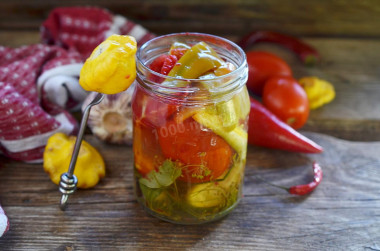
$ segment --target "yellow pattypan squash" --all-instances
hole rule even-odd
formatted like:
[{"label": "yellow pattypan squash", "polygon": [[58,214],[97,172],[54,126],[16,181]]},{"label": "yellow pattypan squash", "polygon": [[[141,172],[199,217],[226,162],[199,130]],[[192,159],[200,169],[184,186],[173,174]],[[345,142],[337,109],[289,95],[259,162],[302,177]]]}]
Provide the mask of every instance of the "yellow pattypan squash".
[{"label": "yellow pattypan squash", "polygon": [[304,77],[299,80],[300,85],[303,87],[307,95],[309,102],[310,109],[315,109],[321,106],[330,102],[334,99],[336,94],[335,93],[334,86],[330,83],[324,80],[320,79],[316,77]]},{"label": "yellow pattypan squash", "polygon": [[[60,181],[60,176],[68,170],[75,143],[76,137],[74,136],[68,136],[63,133],[56,133],[49,138],[46,145],[43,157],[43,165],[44,169],[49,175],[51,180],[58,185]],[[105,176],[105,164],[103,159],[99,152],[95,148],[85,141],[83,139],[77,160],[74,173],[78,180],[77,188],[90,188],[96,185],[99,181],[99,180]]]},{"label": "yellow pattypan squash", "polygon": [[106,94],[115,94],[126,90],[134,81],[136,77],[136,67],[135,56],[137,48],[136,40],[132,36],[120,35],[112,35],[96,47],[90,56],[85,62],[81,70],[79,82],[84,90],[98,92]]}]

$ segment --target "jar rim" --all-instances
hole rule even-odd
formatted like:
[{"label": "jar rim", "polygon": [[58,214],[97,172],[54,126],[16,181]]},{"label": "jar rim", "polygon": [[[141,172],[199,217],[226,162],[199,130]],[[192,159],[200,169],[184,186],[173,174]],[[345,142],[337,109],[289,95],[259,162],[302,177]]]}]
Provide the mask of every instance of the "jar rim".
[{"label": "jar rim", "polygon": [[[245,52],[235,43],[227,39],[218,36],[202,33],[188,32],[182,33],[175,33],[157,37],[147,42],[139,48],[136,54],[137,60],[137,73],[136,80],[140,86],[163,99],[181,102],[185,101],[189,104],[198,104],[211,103],[230,98],[240,90],[246,83],[248,76],[248,67]],[[172,77],[155,72],[149,68],[149,63],[162,54],[167,53],[173,42],[196,43],[204,41],[214,49],[225,60],[235,65],[236,69],[225,75],[201,79],[189,79],[177,77]],[[160,83],[156,78],[163,80]],[[208,85],[211,88],[203,88]],[[178,82],[183,82],[183,84],[178,84]],[[212,98],[209,94],[212,93]],[[198,95],[191,95],[196,93]]]},{"label": "jar rim", "polygon": [[[236,72],[243,71],[246,66],[246,55],[242,48],[235,43],[225,38],[218,36],[204,33],[192,32],[182,32],[178,33],[173,33],[159,36],[152,39],[148,41],[138,48],[136,55],[138,65],[142,67],[146,71],[150,74],[162,78],[169,80],[178,81],[185,81],[190,82],[194,81],[201,82],[206,82],[212,80],[219,80],[233,76]],[[216,41],[218,40],[224,43],[229,45],[237,50],[242,57],[241,61],[237,67],[231,72],[221,76],[216,76],[211,79],[192,79],[177,77],[173,77],[162,74],[157,72],[150,69],[148,65],[144,64],[141,57],[141,52],[152,43],[159,40],[166,38],[177,37],[189,37],[187,36],[201,37],[205,37]],[[176,88],[181,88],[180,86]],[[198,40],[201,41],[203,40]]]}]

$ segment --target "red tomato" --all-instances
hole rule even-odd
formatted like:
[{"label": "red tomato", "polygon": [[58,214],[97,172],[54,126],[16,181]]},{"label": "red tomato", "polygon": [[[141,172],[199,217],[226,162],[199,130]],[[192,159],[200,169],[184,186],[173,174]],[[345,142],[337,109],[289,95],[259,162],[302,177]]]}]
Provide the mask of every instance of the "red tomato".
[{"label": "red tomato", "polygon": [[147,93],[143,88],[137,85],[135,92],[133,96],[132,105],[133,114],[135,119],[148,126],[152,128],[161,126],[165,124],[167,120],[173,113],[177,111],[178,105],[168,103],[161,100],[157,97],[152,96]]},{"label": "red tomato", "polygon": [[305,91],[296,80],[291,77],[271,77],[266,83],[264,87],[263,96],[263,104],[280,119],[288,124],[295,129],[299,129],[306,123],[309,113],[309,104],[307,96]]},{"label": "red tomato", "polygon": [[136,169],[144,176],[159,166],[165,159],[161,151],[156,134],[156,129],[149,127],[145,125],[139,121],[135,121],[134,126],[133,139],[133,143],[134,161]]},{"label": "red tomato", "polygon": [[158,130],[159,141],[163,155],[167,158],[181,162],[183,164],[182,175],[178,178],[183,181],[195,183],[204,182],[217,179],[226,172],[232,163],[232,159],[233,151],[223,138],[210,131],[202,129],[201,125],[193,119],[190,118],[185,120],[181,123],[177,123],[172,120]]},{"label": "red tomato", "polygon": [[[154,127],[158,127],[163,125],[166,121],[173,113],[179,109],[179,105],[171,103],[165,102],[157,97],[151,95],[146,92],[142,87],[138,86],[136,89],[134,96],[134,100],[132,103],[132,108],[137,120],[139,120],[149,126]],[[164,54],[155,59],[149,66],[150,69],[161,74],[166,75],[170,72],[178,60],[176,55]],[[164,79],[153,74],[148,78],[152,81],[159,83],[161,83]],[[180,92],[176,95],[180,98],[187,95],[187,93],[180,93]]]},{"label": "red tomato", "polygon": [[292,76],[292,72],[290,67],[284,60],[277,56],[271,53],[259,51],[251,51],[246,53],[249,70],[248,76],[247,87],[250,91],[257,95],[262,95],[263,88],[266,81],[270,78],[274,76]]},{"label": "red tomato", "polygon": [[[173,55],[163,54],[156,58],[149,66],[150,69],[158,73],[165,75],[167,75],[174,66],[178,60],[177,56]],[[160,77],[156,76],[152,74],[149,78],[151,80],[158,83],[161,83],[164,79]]]},{"label": "red tomato", "polygon": [[186,48],[174,48],[176,49],[172,49],[170,52],[171,55],[175,55],[176,56],[178,60],[186,53],[188,49]]},{"label": "red tomato", "polygon": [[164,75],[168,75],[171,70],[175,65],[178,60],[176,56],[174,55],[165,55],[167,56],[165,60],[161,69],[160,73]]},{"label": "red tomato", "polygon": [[164,55],[161,55],[154,60],[149,66],[150,69],[158,73],[160,73],[165,60],[166,59],[168,55],[162,54]]}]

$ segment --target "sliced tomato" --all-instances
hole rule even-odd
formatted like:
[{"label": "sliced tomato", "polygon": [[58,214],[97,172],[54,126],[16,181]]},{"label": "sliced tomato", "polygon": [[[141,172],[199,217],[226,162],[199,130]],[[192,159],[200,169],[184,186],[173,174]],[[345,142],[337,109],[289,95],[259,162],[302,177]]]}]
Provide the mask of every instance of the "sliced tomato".
[{"label": "sliced tomato", "polygon": [[151,171],[157,168],[165,160],[159,146],[157,135],[154,128],[148,127],[137,120],[134,124],[133,146],[134,156],[134,160],[135,166],[139,173],[144,176],[148,174]]},{"label": "sliced tomato", "polygon": [[168,57],[166,57],[162,66],[160,73],[164,75],[168,75],[168,74],[175,65],[178,60],[176,56],[174,55],[164,55]]},{"label": "sliced tomato", "polygon": [[170,54],[176,56],[178,60],[187,52],[188,48],[184,48],[178,47],[180,48],[175,48],[170,50]]},{"label": "sliced tomato", "polygon": [[[164,75],[168,75],[168,74],[173,67],[174,67],[178,60],[178,58],[174,55],[167,54],[163,54],[156,58],[149,66],[150,69],[156,72]],[[150,80],[159,83],[163,82],[164,79],[158,76],[151,74],[149,77]]]},{"label": "sliced tomato", "polygon": [[160,127],[158,131],[158,136],[161,149],[165,157],[175,161],[179,161],[182,166],[182,174],[179,178],[180,180],[193,183],[205,182],[217,179],[227,172],[232,163],[233,150],[226,142],[225,140],[211,131],[204,128],[192,118],[188,118],[181,123],[177,123],[173,120],[169,121],[165,126]]},{"label": "sliced tomato", "polygon": [[140,121],[146,125],[152,128],[163,126],[171,115],[179,109],[178,106],[172,103],[165,102],[157,97],[153,97],[153,96],[149,94],[141,87],[137,86],[133,97],[132,106],[133,113],[134,119]]},{"label": "sliced tomato", "polygon": [[167,57],[168,56],[164,54],[162,55],[161,55],[154,60],[149,66],[150,69],[156,72],[160,73],[165,60]]}]

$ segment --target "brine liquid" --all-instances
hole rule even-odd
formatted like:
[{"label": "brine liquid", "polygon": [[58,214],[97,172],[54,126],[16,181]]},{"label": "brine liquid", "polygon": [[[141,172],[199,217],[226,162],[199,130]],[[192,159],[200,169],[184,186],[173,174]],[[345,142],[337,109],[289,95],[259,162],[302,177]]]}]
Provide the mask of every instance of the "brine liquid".
[{"label": "brine liquid", "polygon": [[[138,200],[148,212],[159,218],[175,223],[188,224],[196,224],[215,220],[222,217],[235,207],[241,197],[246,154],[246,151],[238,151],[235,143],[230,140],[226,140],[211,129],[197,122],[193,117],[201,108],[190,108],[156,99],[138,86],[133,100],[134,122],[134,162],[135,192]],[[247,119],[240,120],[237,125],[245,132]],[[234,127],[225,129],[230,135]],[[246,138],[241,139],[237,138],[234,140],[245,141],[246,148]],[[217,112],[213,116],[219,116]]]}]

